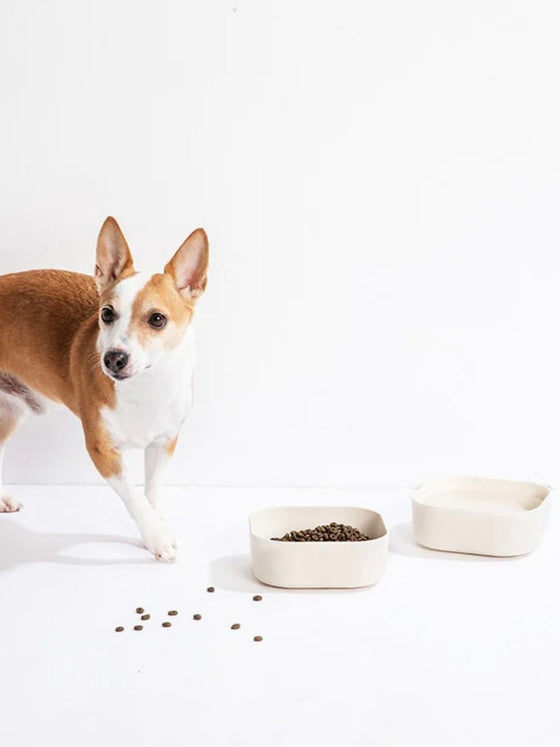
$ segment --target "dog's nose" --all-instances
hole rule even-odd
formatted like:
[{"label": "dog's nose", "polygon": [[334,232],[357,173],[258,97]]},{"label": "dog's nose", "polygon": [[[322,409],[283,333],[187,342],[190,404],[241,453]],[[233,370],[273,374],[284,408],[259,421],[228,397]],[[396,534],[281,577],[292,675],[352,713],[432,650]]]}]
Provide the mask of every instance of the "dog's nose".
[{"label": "dog's nose", "polygon": [[104,356],[104,364],[111,372],[117,373],[123,369],[127,365],[129,357],[127,353],[121,350],[111,350]]}]

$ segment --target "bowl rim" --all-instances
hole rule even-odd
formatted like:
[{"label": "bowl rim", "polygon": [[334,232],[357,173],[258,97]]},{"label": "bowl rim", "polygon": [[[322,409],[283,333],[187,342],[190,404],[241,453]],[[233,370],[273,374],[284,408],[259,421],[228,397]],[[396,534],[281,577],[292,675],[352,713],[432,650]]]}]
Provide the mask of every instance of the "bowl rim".
[{"label": "bowl rim", "polygon": [[[472,476],[448,476],[430,478],[416,487],[411,497],[412,505],[442,512],[453,512],[497,518],[503,520],[508,517],[528,514],[544,509],[553,490],[550,486],[539,483],[507,479]],[[480,509],[449,506],[436,506],[427,502],[421,498],[437,488],[445,486],[446,482],[459,482],[459,481],[484,483],[508,485],[542,490],[543,494],[538,505],[529,508],[513,510],[497,515]]]},{"label": "bowl rim", "polygon": [[[357,546],[366,546],[371,543],[379,542],[389,537],[389,531],[381,513],[372,509],[361,506],[342,506],[338,505],[334,506],[324,505],[315,506],[299,505],[291,506],[272,506],[250,512],[248,517],[250,536],[265,542],[272,543],[276,546],[285,547],[329,547],[338,546],[342,547]],[[341,542],[329,540],[322,542],[280,542],[256,533],[253,527],[253,518],[260,513],[264,513],[275,510],[295,510],[323,509],[339,509],[352,510],[356,509],[367,512],[380,519],[383,527],[383,532],[380,536],[359,542]]]}]

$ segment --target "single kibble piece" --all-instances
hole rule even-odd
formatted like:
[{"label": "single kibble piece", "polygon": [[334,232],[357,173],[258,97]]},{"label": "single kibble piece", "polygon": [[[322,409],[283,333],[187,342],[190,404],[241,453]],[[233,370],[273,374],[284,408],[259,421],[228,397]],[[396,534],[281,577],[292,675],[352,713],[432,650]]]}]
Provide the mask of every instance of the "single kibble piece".
[{"label": "single kibble piece", "polygon": [[202,618],[201,614],[197,614],[199,613],[195,614],[194,613],[193,618],[195,620],[201,620]]},{"label": "single kibble piece", "polygon": [[168,615],[171,616],[175,616],[179,613],[178,612],[177,610],[170,610],[169,612],[168,610]]},{"label": "single kibble piece", "polygon": [[312,529],[294,530],[288,532],[281,537],[272,537],[271,539],[276,541],[291,542],[306,542],[329,541],[333,542],[348,541],[364,541],[372,538],[364,534],[358,529],[349,525],[338,524],[334,521],[327,525],[320,525]]},{"label": "single kibble piece", "polygon": [[149,620],[150,618],[150,614],[144,614],[141,616],[141,620]]},{"label": "single kibble piece", "polygon": [[207,592],[211,593],[215,592],[215,588],[212,586],[211,586],[207,588]]},{"label": "single kibble piece", "polygon": [[172,623],[168,621],[166,621],[162,623],[162,627],[167,628],[171,627],[172,625]]},{"label": "single kibble piece", "polygon": [[119,626],[115,628],[115,631],[118,632],[122,632],[124,631],[124,627],[120,626]]},{"label": "single kibble piece", "polygon": [[136,625],[135,627],[134,625],[134,630],[137,631],[141,631],[143,628],[143,626],[141,625]]},{"label": "single kibble piece", "polygon": [[254,636],[253,640],[256,642],[259,642],[263,640],[264,639],[260,636]]},{"label": "single kibble piece", "polygon": [[236,624],[232,624],[231,627],[232,630],[236,630],[240,628],[241,627],[239,623],[234,623]]},{"label": "single kibble piece", "polygon": [[140,614],[144,613],[144,608],[141,607],[137,607],[136,609],[136,613]]},{"label": "single kibble piece", "polygon": [[262,596],[260,595],[257,595],[253,596],[253,601],[262,601]]}]

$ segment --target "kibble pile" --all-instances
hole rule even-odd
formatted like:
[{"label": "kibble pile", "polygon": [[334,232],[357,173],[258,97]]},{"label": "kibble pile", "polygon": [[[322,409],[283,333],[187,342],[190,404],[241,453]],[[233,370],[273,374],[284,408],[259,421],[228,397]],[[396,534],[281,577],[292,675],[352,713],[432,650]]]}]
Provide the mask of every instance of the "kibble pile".
[{"label": "kibble pile", "polygon": [[272,540],[288,542],[301,542],[344,541],[363,541],[372,539],[364,534],[358,529],[349,525],[345,525],[334,522],[327,525],[319,525],[312,529],[295,530],[288,532],[283,537],[271,537]]}]

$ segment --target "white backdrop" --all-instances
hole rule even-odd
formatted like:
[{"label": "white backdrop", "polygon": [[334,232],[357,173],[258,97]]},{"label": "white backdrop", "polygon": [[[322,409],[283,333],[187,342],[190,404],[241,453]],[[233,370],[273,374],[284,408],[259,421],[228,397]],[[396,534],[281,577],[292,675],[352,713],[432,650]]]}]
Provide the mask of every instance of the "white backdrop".
[{"label": "white backdrop", "polygon": [[[211,275],[198,315],[199,359],[195,408],[182,437],[168,482],[182,484],[410,485],[433,473],[454,472],[560,481],[558,321],[560,317],[560,123],[558,97],[559,45],[555,2],[507,0],[358,2],[233,0],[208,2],[119,0],[27,2],[4,0],[0,6],[1,153],[0,256],[2,272],[49,266],[90,272],[98,228],[107,213],[118,217],[141,269],[158,270],[193,227],[204,225],[211,239]],[[6,457],[7,481],[85,483],[98,480],[85,452],[78,421],[63,411],[24,424]]]}]

